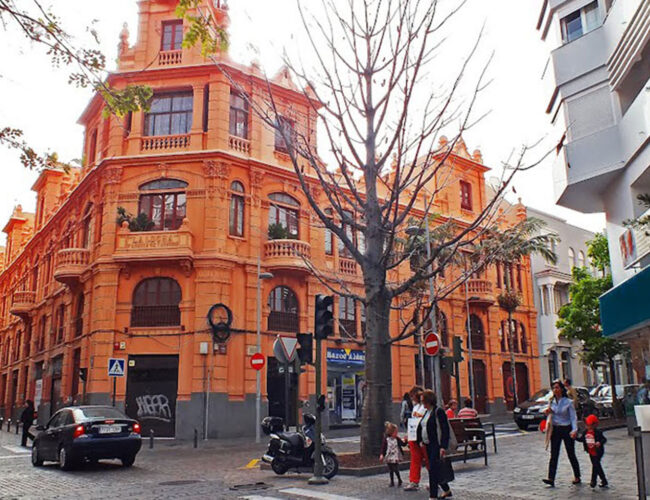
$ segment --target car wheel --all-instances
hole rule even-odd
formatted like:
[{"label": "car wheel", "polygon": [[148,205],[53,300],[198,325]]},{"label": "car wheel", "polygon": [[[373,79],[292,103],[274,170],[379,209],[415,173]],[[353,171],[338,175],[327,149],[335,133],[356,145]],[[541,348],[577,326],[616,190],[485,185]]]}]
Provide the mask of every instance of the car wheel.
[{"label": "car wheel", "polygon": [[43,465],[43,461],[40,457],[39,451],[38,450],[38,446],[35,444],[33,444],[31,454],[31,461],[33,466],[38,467],[39,467]]},{"label": "car wheel", "polygon": [[135,455],[128,455],[130,456],[122,457],[121,459],[122,465],[125,467],[131,467],[133,464],[135,460]]},{"label": "car wheel", "polygon": [[519,429],[526,431],[528,430],[529,424],[524,422],[518,421],[516,422]]},{"label": "car wheel", "polygon": [[59,465],[62,470],[66,471],[72,469],[74,464],[71,457],[70,452],[65,446],[61,446],[59,450]]}]

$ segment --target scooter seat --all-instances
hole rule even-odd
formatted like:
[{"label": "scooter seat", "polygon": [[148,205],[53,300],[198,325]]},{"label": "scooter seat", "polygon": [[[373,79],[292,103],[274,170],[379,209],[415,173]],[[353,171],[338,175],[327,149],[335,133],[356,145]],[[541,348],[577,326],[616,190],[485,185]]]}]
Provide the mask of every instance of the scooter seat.
[{"label": "scooter seat", "polygon": [[298,449],[304,446],[303,438],[298,433],[290,432],[282,432],[277,434],[280,438],[285,440],[289,442],[294,448]]}]

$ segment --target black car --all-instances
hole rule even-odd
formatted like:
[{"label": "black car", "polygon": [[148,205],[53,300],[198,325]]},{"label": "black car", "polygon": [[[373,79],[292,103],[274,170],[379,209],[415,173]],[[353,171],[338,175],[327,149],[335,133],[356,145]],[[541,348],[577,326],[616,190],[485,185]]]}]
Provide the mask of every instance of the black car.
[{"label": "black car", "polygon": [[[553,395],[552,391],[549,387],[548,389],[543,389],[534,394],[531,398],[519,404],[514,410],[513,414],[515,422],[520,429],[527,430],[529,426],[538,426],[542,420],[546,419],[544,411],[548,406]],[[583,387],[574,387],[578,396],[577,418],[581,419],[588,414],[595,413],[594,408],[594,404],[589,395],[589,391]]]},{"label": "black car", "polygon": [[40,432],[34,439],[31,458],[33,466],[41,466],[44,461],[58,461],[61,469],[67,470],[85,461],[94,462],[101,459],[120,459],[125,468],[131,466],[141,446],[140,424],[136,421],[129,418],[116,408],[107,406],[77,406],[64,408],[55,413],[46,425],[35,427]]}]

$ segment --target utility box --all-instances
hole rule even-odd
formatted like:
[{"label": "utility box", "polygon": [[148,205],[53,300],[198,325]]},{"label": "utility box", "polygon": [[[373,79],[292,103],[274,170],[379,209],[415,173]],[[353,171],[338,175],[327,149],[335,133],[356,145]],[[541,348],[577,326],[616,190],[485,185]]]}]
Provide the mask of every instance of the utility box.
[{"label": "utility box", "polygon": [[199,347],[199,353],[203,355],[207,355],[209,352],[209,343],[207,342],[200,342]]}]

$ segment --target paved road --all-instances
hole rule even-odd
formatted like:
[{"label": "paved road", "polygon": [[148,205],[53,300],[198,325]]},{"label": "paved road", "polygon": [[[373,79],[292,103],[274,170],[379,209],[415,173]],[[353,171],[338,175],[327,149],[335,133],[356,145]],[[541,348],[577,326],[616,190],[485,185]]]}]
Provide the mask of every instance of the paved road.
[{"label": "paved road", "polygon": [[[154,450],[143,449],[133,467],[125,470],[116,463],[107,462],[70,472],[61,472],[54,463],[38,468],[31,467],[28,450],[17,448],[17,436],[1,432],[0,437],[0,499],[100,499],[111,498],[130,499],[199,498],[264,500],[287,499],[356,500],[372,498],[426,498],[426,491],[409,494],[387,486],[388,480],[386,474],[367,478],[337,477],[326,487],[315,487],[307,484],[308,475],[288,474],[281,477],[260,469],[250,461],[260,456],[264,447],[237,440],[203,442],[197,451],[185,443],[158,442]],[[457,478],[453,485],[455,499],[535,498],[564,499],[568,498],[635,499],[635,489],[633,443],[622,429],[607,432],[609,442],[603,464],[613,486],[609,490],[592,492],[587,485],[577,487],[570,485],[571,475],[566,457],[562,455],[557,482],[558,486],[553,490],[546,489],[540,480],[545,474],[548,455],[543,449],[542,436],[537,433],[506,433],[499,436],[499,455],[490,454],[490,465],[486,469],[480,461],[456,465]],[[348,440],[335,444],[340,452],[358,449],[358,443]],[[586,480],[590,472],[586,454],[580,452],[579,457]],[[347,437],[338,435],[334,440]]]}]

